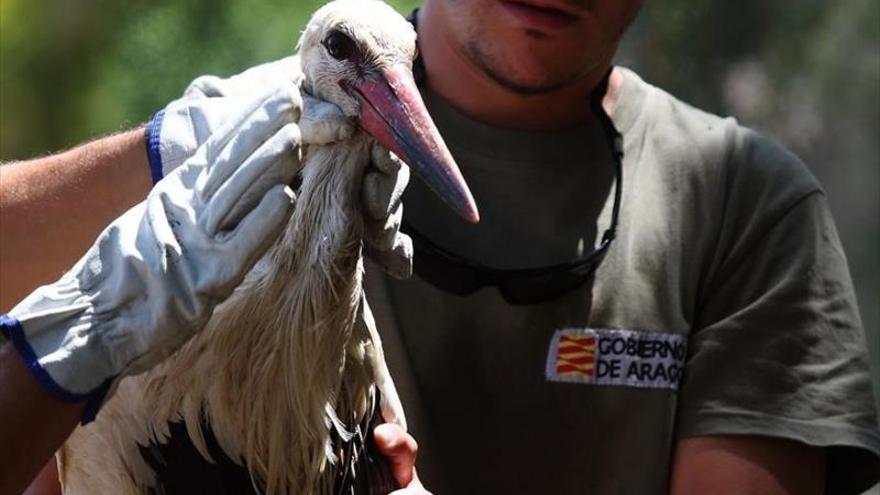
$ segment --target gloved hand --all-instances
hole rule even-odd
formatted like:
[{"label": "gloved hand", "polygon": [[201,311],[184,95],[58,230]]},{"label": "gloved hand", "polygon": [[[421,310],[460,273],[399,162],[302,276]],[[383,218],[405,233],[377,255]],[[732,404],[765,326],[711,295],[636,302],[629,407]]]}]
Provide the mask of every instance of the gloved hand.
[{"label": "gloved hand", "polygon": [[[235,115],[248,96],[280,81],[291,82],[299,89],[304,78],[297,56],[292,56],[260,65],[228,78],[206,75],[195,79],[187,88],[181,98],[171,103],[151,120],[147,129],[149,157],[154,181],[167,174],[182,163],[231,115]],[[384,150],[375,150],[373,166],[369,167],[365,176],[363,197],[364,201],[366,254],[388,273],[397,278],[408,278],[412,271],[412,243],[409,237],[399,231],[402,215],[400,197],[409,179],[408,167],[403,167]],[[344,139],[350,136],[353,129],[345,124],[349,121],[335,105],[302,94],[303,107],[301,127],[310,129],[315,135],[304,142],[327,142]]]},{"label": "gloved hand", "polygon": [[[215,76],[201,76],[190,83],[181,98],[172,102],[153,117],[147,126],[147,139],[148,155],[154,183],[178,167],[228,119],[241,113],[252,97],[280,84],[288,84],[295,89],[301,84],[303,76],[295,57],[289,57],[255,67],[225,80]],[[330,142],[350,137],[355,128],[335,105],[312,98],[307,95],[301,95],[303,104],[302,118],[307,120],[305,127],[315,134],[314,142]]]},{"label": "gloved hand", "polygon": [[399,230],[402,222],[403,208],[401,198],[410,178],[409,167],[396,156],[377,143],[373,144],[372,159],[363,179],[362,200],[365,211],[364,222],[365,254],[389,274],[399,279],[409,278],[412,273],[413,246],[411,238]]},{"label": "gloved hand", "polygon": [[14,344],[46,390],[67,401],[88,400],[84,422],[94,416],[105,395],[119,377],[143,372],[169,355],[205,325],[217,304],[226,299],[281,232],[293,208],[294,195],[287,186],[300,169],[300,146],[308,130],[296,124],[301,110],[300,94],[287,86],[249,100],[237,116],[227,119],[186,162],[155,186],[144,202],[129,210],[105,229],[85,256],[56,283],[39,288],[15,307],[0,323],[8,339]]}]

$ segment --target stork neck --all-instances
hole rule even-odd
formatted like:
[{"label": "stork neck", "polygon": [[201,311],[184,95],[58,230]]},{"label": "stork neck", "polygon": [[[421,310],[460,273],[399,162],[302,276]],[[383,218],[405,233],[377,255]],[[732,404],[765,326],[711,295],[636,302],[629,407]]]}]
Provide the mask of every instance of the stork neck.
[{"label": "stork neck", "polygon": [[[298,203],[298,207],[294,213],[289,232],[292,239],[289,245],[298,264],[298,269],[309,272],[338,274],[344,281],[352,264],[359,256],[362,225],[357,205],[362,175],[369,159],[369,141],[363,134],[344,143],[339,143],[311,148],[306,152]],[[334,263],[342,263],[344,259],[346,270],[342,265],[330,267]]]},{"label": "stork neck", "polygon": [[[445,23],[454,21],[448,13],[444,13],[442,2],[427,1],[418,14],[419,49],[427,76],[427,86],[459,112],[476,121],[495,126],[527,130],[551,131],[575,127],[592,122],[595,118],[589,108],[589,97],[611,67],[611,55],[569,83],[551,91],[532,94],[514,91],[494,80],[467,54],[467,50],[453,38],[451,29]],[[610,76],[607,91],[602,104],[609,115],[614,106],[623,77],[616,68]]]}]

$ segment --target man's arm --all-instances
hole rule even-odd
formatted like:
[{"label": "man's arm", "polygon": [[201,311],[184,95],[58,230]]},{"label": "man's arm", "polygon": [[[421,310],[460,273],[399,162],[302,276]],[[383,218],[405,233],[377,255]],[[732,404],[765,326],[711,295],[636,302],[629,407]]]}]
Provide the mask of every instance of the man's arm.
[{"label": "man's arm", "polygon": [[22,493],[31,481],[75,428],[82,414],[84,403],[65,403],[48,395],[31,375],[21,358],[9,343],[0,348],[0,405],[0,425],[16,426],[0,428],[0,483],[0,494]]},{"label": "man's arm", "polygon": [[823,494],[825,486],[825,458],[822,450],[802,443],[781,439],[756,436],[707,436],[681,439],[676,446],[671,474],[670,495],[720,494],[729,495],[798,495]]},{"label": "man's arm", "polygon": [[[85,257],[58,281],[34,291],[0,319],[0,331],[9,341],[0,352],[0,494],[21,493],[80,420],[90,421],[114,381],[149,368],[198,331],[215,305],[227,297],[282,231],[293,209],[293,195],[287,186],[299,170],[300,133],[292,121],[299,104],[287,90],[276,90],[252,99],[246,110],[213,136],[182,166],[152,190],[145,203],[128,210],[101,233]],[[49,191],[59,195],[78,214],[88,213],[90,189],[77,191],[77,182],[58,178],[67,165],[77,168],[73,173],[81,181],[97,168],[98,192],[106,192],[110,206],[93,203],[102,215],[115,208],[125,209],[126,194],[111,191],[112,182],[100,176],[100,168],[132,160],[133,165],[145,165],[142,132],[109,138],[39,163],[22,164],[3,189],[16,194],[5,195],[23,216],[32,210],[51,227],[63,228],[65,221],[55,222],[52,215],[66,215]],[[16,246],[63,240],[28,231],[26,222],[4,209],[4,214],[15,220]],[[45,189],[34,174],[50,174]],[[84,223],[101,230],[103,220]],[[47,211],[38,208],[42,200],[51,204]],[[65,188],[80,193],[67,196]],[[80,199],[86,206],[73,204]]]},{"label": "man's arm", "polygon": [[143,199],[152,185],[142,128],[96,140],[57,155],[4,165],[0,169],[0,226],[4,239],[0,246],[0,312],[6,312],[37,286],[54,281],[82,255],[104,227],[130,207]]}]

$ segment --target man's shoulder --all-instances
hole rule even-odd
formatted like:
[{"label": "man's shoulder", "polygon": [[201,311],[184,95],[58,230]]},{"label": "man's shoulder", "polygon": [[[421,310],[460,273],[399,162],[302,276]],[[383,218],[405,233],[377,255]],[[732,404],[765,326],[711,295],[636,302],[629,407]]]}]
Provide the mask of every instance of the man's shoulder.
[{"label": "man's shoulder", "polygon": [[626,70],[626,76],[630,94],[642,94],[634,99],[641,101],[638,117],[631,123],[632,131],[641,135],[633,138],[643,140],[644,151],[649,151],[659,160],[666,159],[681,172],[714,176],[727,188],[744,188],[753,193],[772,189],[797,196],[820,190],[819,183],[804,163],[781,143],[761,132],[741,124],[733,117],[723,117],[701,109],[666,91],[643,80],[632,71]]},{"label": "man's shoulder", "polygon": [[626,68],[621,68],[624,81],[620,91],[621,105],[625,106],[628,100],[633,100],[641,107],[637,110],[640,116],[633,118],[634,122],[644,118],[649,125],[663,124],[665,128],[683,133],[690,137],[704,138],[717,135],[722,136],[737,126],[736,120],[730,117],[723,117],[703,110],[692,105],[662,88],[647,81],[634,71]]}]

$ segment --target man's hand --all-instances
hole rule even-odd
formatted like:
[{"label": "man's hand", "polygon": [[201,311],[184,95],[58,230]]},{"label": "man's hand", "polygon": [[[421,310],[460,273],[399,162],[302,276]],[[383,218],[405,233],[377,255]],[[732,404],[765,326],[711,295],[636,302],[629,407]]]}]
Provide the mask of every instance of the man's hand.
[{"label": "man's hand", "polygon": [[431,495],[423,486],[416,475],[415,464],[418,447],[414,438],[397,425],[392,423],[386,423],[376,427],[374,431],[375,442],[379,452],[387,457],[397,484],[403,488],[395,491],[390,495]]},{"label": "man's hand", "polygon": [[84,257],[56,283],[39,288],[0,320],[0,326],[46,391],[68,402],[89,401],[85,419],[95,411],[119,377],[142,372],[164,359],[204,326],[216,305],[225,300],[280,233],[292,210],[293,194],[286,186],[301,168],[300,152],[303,136],[298,124],[303,106],[298,92],[280,86],[271,92],[251,98],[241,112],[224,123],[186,162],[154,187],[145,201],[111,223]]},{"label": "man's hand", "polygon": [[[280,82],[289,83],[297,92],[304,78],[297,56],[292,56],[255,66],[239,74],[226,78],[209,75],[199,77],[190,84],[180,99],[174,101],[152,119],[147,130],[150,167],[155,181],[168,174],[190,157],[201,144],[254,94]],[[399,279],[408,278],[412,272],[412,243],[409,237],[399,231],[402,218],[401,196],[409,180],[409,168],[393,155],[376,143],[371,154],[372,164],[365,173],[362,192],[362,208],[364,212],[366,255],[379,265],[385,272]],[[354,132],[354,127],[336,106],[301,93],[303,104],[302,116],[299,122],[305,143],[329,142],[348,138]]]},{"label": "man's hand", "polygon": [[387,273],[398,279],[408,279],[412,273],[413,246],[411,238],[400,231],[403,213],[402,196],[410,178],[409,167],[393,154],[385,149],[379,143],[374,143],[371,158],[371,165],[365,173],[362,191],[362,201],[365,212],[364,218],[366,254]]},{"label": "man's hand", "polygon": [[169,174],[192,156],[206,140],[231,119],[240,114],[252,99],[279,85],[287,86],[301,102],[301,116],[298,120],[303,136],[303,142],[319,144],[343,140],[351,136],[356,129],[346,116],[334,105],[300,93],[299,88],[303,77],[295,56],[253,67],[240,74],[224,79],[214,76],[200,76],[187,87],[182,97],[172,102],[154,116],[147,125],[147,144],[149,163],[154,182]]}]

